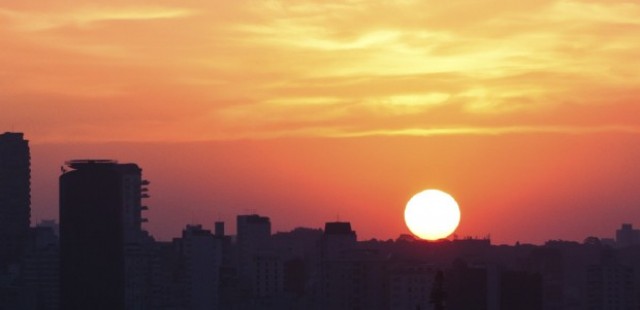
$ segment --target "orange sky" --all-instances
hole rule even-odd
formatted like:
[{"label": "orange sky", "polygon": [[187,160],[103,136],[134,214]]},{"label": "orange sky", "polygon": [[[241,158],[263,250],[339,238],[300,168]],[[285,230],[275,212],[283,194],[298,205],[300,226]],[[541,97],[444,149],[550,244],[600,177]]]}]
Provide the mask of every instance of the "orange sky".
[{"label": "orange sky", "polygon": [[[319,227],[338,213],[366,237],[388,238],[407,232],[402,223],[402,206],[414,192],[430,186],[449,190],[463,206],[460,234],[479,235],[491,233],[497,241],[542,241],[548,238],[581,238],[591,233],[610,234],[622,221],[634,222],[640,214],[632,210],[638,203],[637,185],[640,173],[634,166],[640,152],[640,67],[640,4],[631,1],[311,1],[87,1],[0,1],[0,131],[24,131],[34,147],[34,217],[55,217],[55,173],[35,170],[57,168],[62,160],[74,157],[109,157],[138,162],[163,194],[154,195],[149,227],[155,235],[174,236],[185,221],[221,216],[229,222],[235,214],[251,208],[272,217],[275,228],[289,229],[298,218],[303,225]],[[189,162],[177,164],[180,155],[189,157]]]}]

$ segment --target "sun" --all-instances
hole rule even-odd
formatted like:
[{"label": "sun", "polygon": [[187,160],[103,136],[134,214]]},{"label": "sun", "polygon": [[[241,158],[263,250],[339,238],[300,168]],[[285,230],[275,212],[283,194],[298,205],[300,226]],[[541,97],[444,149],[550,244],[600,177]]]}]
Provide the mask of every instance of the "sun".
[{"label": "sun", "polygon": [[433,240],[445,238],[452,234],[457,227],[460,221],[460,210],[458,204],[452,196],[442,191],[434,189],[429,189],[415,194],[407,203],[404,214],[406,225],[412,233],[422,239]]}]

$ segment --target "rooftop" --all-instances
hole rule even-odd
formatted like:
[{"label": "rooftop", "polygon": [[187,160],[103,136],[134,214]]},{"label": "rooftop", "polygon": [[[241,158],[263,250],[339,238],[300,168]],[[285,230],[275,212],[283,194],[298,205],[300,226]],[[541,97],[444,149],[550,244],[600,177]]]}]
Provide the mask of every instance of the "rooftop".
[{"label": "rooftop", "polygon": [[104,159],[80,159],[76,160],[70,160],[65,162],[65,166],[66,165],[74,169],[78,169],[85,168],[90,166],[107,165],[111,166],[112,165],[116,165],[117,161],[116,160]]}]

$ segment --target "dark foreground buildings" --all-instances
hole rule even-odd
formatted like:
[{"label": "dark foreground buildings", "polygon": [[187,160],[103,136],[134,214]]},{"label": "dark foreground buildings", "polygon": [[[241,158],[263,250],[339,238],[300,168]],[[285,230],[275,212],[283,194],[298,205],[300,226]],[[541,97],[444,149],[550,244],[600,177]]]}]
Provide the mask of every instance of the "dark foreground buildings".
[{"label": "dark foreground buildings", "polygon": [[627,224],[619,230],[615,240],[590,237],[583,242],[550,241],[543,245],[492,245],[488,239],[463,239],[426,242],[404,235],[395,240],[377,240],[359,241],[355,230],[349,222],[329,222],[321,229],[297,228],[289,232],[272,233],[271,219],[257,214],[237,216],[237,236],[225,235],[224,223],[216,221],[214,233],[198,225],[187,225],[181,236],[169,241],[156,241],[143,230],[143,198],[148,197],[141,169],[135,164],[121,164],[108,160],[89,160],[69,161],[60,178],[60,235],[56,223],[44,221],[29,229],[28,211],[28,146],[21,134],[3,134],[0,145],[2,154],[12,154],[0,164],[5,179],[16,181],[1,183],[3,193],[14,192],[2,199],[3,213],[15,215],[16,222],[21,223],[12,235],[3,230],[9,241],[2,245],[15,250],[2,253],[6,263],[0,271],[0,310],[150,309],[163,310],[343,309],[416,310],[444,309],[451,310],[539,310],[638,309],[640,305],[640,241],[638,230]]},{"label": "dark foreground buildings", "polygon": [[22,133],[5,133],[0,135],[0,272],[5,271],[10,265],[18,262],[23,250],[23,246],[28,234],[30,222],[30,154],[28,142],[24,138]]},{"label": "dark foreground buildings", "polygon": [[60,277],[61,309],[69,310],[94,309],[125,309],[129,276],[125,271],[126,265],[131,261],[126,259],[127,250],[141,232],[141,200],[144,191],[140,168],[133,164],[121,164],[108,160],[77,160],[66,163],[71,170],[63,174],[60,178]]}]

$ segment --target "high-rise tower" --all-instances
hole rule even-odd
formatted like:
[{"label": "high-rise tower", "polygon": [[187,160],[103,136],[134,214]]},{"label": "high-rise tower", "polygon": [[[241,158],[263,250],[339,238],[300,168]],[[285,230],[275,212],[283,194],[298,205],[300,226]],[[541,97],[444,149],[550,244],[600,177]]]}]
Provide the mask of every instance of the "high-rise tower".
[{"label": "high-rise tower", "polygon": [[142,205],[142,198],[149,198],[147,186],[150,182],[142,179],[142,169],[136,164],[129,163],[127,164],[118,164],[115,166],[122,178],[122,206],[123,226],[125,242],[131,242],[136,241],[138,236],[142,229],[142,223],[148,221],[142,215],[142,211],[147,210],[147,206]]},{"label": "high-rise tower", "polygon": [[255,294],[258,288],[257,281],[259,278],[257,274],[258,271],[256,267],[258,257],[271,249],[271,226],[270,219],[256,214],[250,215],[237,215],[237,255],[238,271],[241,285],[247,287]]},{"label": "high-rise tower", "polygon": [[141,198],[146,196],[141,177],[141,170],[136,164],[122,164],[109,160],[74,160],[66,163],[72,170],[64,173],[60,178],[60,240],[61,262],[61,309],[124,309],[126,292],[126,244],[135,238],[141,231]]},{"label": "high-rise tower", "polygon": [[271,228],[270,218],[254,214],[252,215],[237,215],[237,235],[238,259],[242,267],[246,267],[253,256],[260,250],[270,248]]},{"label": "high-rise tower", "polygon": [[28,233],[30,222],[30,154],[28,142],[24,138],[22,133],[8,133],[0,134],[0,273],[8,264],[17,262],[20,257],[22,244]]}]

